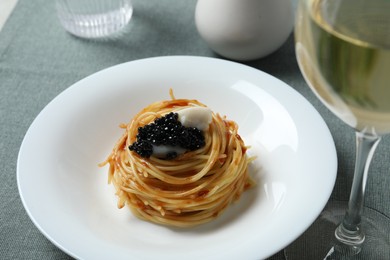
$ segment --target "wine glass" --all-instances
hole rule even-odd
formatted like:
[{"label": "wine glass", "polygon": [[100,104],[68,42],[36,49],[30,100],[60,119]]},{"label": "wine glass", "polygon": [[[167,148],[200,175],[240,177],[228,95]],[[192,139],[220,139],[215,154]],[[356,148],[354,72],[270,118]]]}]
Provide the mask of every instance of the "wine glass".
[{"label": "wine glass", "polygon": [[[312,226],[312,235],[317,237],[308,238],[302,246],[308,247],[310,242],[324,243],[325,237],[324,232],[332,232],[329,227],[336,226],[339,216],[343,216],[340,224],[336,227],[333,235],[327,237],[333,238],[332,246],[328,248],[321,258],[317,257],[311,259],[340,259],[354,255],[360,259],[390,259],[389,219],[374,211],[363,211],[364,196],[369,166],[375,150],[383,135],[390,133],[390,0],[299,0],[295,31],[296,51],[299,66],[308,84],[319,99],[338,117],[356,131],[356,156],[355,169],[350,198],[345,211],[339,203],[328,207]],[[288,259],[295,259],[289,256],[294,250],[287,248],[286,252]],[[362,228],[362,217],[370,218],[366,221],[364,219]],[[366,239],[365,232],[370,235],[370,239]]]}]

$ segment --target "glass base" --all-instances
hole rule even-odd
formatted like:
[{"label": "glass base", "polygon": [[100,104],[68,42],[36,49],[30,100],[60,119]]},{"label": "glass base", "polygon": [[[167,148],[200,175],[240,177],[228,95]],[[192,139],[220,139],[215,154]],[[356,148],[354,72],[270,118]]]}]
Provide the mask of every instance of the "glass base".
[{"label": "glass base", "polygon": [[337,241],[335,237],[335,230],[343,218],[347,207],[347,202],[340,202],[334,201],[329,203],[321,214],[308,230],[289,246],[285,249],[285,253],[287,260],[303,260],[307,259],[311,260],[334,259],[348,259],[361,260],[374,259],[381,260],[390,259],[390,218],[376,211],[366,207],[364,208],[362,220],[362,228],[365,234],[365,240],[361,247],[346,246]]}]

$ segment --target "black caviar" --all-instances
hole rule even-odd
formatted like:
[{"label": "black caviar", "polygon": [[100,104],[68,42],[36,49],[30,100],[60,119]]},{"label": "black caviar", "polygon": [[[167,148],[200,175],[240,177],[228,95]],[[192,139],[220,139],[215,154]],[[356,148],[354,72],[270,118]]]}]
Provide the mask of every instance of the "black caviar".
[{"label": "black caviar", "polygon": [[[138,128],[137,141],[130,145],[129,149],[135,152],[146,159],[153,154],[153,146],[167,145],[172,146],[177,146],[183,148],[188,151],[193,151],[205,146],[205,139],[202,131],[194,127],[184,127],[178,119],[178,114],[172,112],[162,117],[158,118],[152,123]],[[169,151],[166,155],[165,159],[172,159],[176,158],[178,154],[174,151]]]}]

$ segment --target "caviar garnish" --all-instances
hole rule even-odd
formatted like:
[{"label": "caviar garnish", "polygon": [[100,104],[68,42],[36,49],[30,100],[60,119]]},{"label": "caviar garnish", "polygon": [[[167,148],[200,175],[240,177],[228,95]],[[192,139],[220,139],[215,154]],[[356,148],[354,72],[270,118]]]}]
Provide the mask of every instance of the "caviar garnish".
[{"label": "caviar garnish", "polygon": [[143,157],[147,158],[151,156],[153,152],[153,148],[152,144],[146,141],[142,140],[138,141],[129,146],[129,150],[137,152],[141,157]]},{"label": "caviar garnish", "polygon": [[168,160],[176,158],[178,156],[177,152],[173,151],[169,152],[166,154],[166,159]]},{"label": "caviar garnish", "polygon": [[[135,152],[146,159],[153,154],[153,146],[167,145],[168,146],[175,146],[183,148],[188,151],[193,151],[205,146],[205,139],[202,131],[194,127],[184,127],[178,119],[178,114],[172,112],[162,117],[158,118],[152,123],[138,128],[137,141],[130,145],[129,149]],[[166,154],[166,159],[172,159],[176,158],[178,154],[174,151],[171,151]]]}]

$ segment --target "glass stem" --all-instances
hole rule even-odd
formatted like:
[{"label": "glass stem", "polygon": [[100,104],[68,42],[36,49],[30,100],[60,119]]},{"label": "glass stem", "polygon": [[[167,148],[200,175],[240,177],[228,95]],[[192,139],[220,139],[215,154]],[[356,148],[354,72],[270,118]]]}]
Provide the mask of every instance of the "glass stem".
[{"label": "glass stem", "polygon": [[356,132],[356,156],[355,169],[351,192],[349,201],[347,211],[342,222],[336,230],[335,235],[338,240],[344,244],[352,246],[358,246],[363,243],[365,236],[363,231],[361,228],[361,217],[363,209],[365,189],[370,163],[376,148],[382,137],[374,135],[368,135],[363,132]]}]

